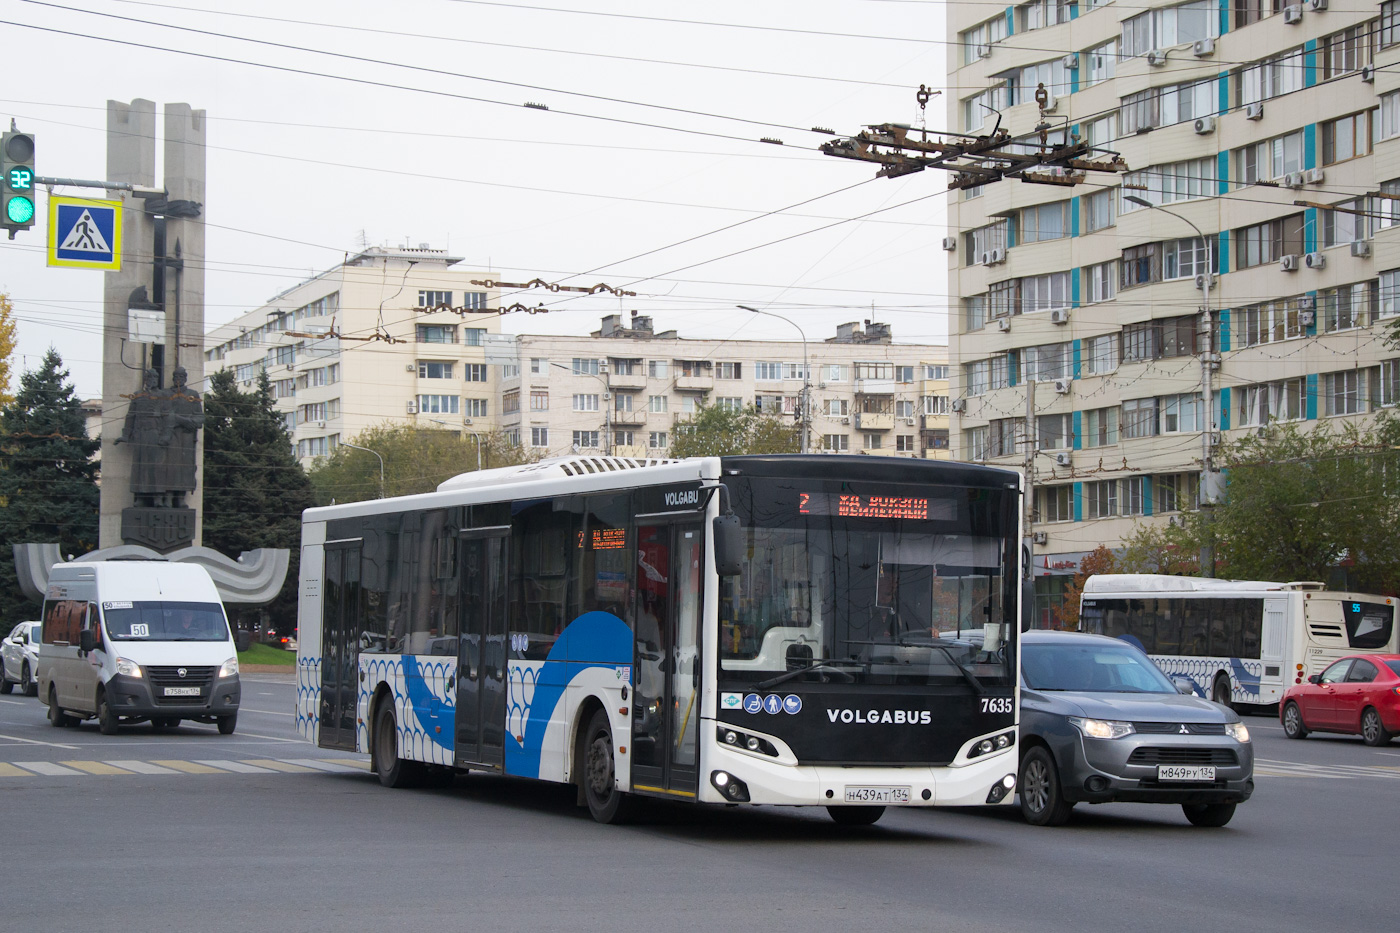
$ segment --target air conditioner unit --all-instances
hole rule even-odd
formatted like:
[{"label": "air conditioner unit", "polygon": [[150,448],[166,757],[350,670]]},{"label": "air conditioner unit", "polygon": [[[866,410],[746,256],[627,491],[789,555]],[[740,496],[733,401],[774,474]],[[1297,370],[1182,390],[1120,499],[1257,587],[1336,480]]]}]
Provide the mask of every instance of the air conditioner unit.
[{"label": "air conditioner unit", "polygon": [[1296,271],[1299,267],[1299,256],[1295,254],[1288,254],[1281,257],[1279,264],[1281,271]]},{"label": "air conditioner unit", "polygon": [[405,371],[411,373],[416,372],[418,368],[415,364],[410,363],[405,365]]},{"label": "air conditioner unit", "polygon": [[984,59],[990,57],[992,49],[991,43],[978,44],[977,51],[977,57],[980,59]]},{"label": "air conditioner unit", "polygon": [[1325,171],[1321,168],[1314,168],[1306,170],[1303,174],[1305,182],[1309,184],[1321,184],[1325,179]]},{"label": "air conditioner unit", "polygon": [[840,417],[836,419],[839,423],[844,424],[849,424],[851,419],[847,416],[845,417]]},{"label": "air conditioner unit", "polygon": [[1214,275],[1210,273],[1201,273],[1196,275],[1194,280],[1195,286],[1198,290],[1204,290],[1208,291],[1212,289],[1214,284]]},{"label": "air conditioner unit", "polygon": [[1209,37],[1195,41],[1192,48],[1193,54],[1197,57],[1206,57],[1212,55],[1215,50],[1215,40]]},{"label": "air conditioner unit", "polygon": [[1046,545],[1048,542],[1048,534],[1045,532],[1033,532],[1033,542],[1037,545]]},{"label": "air conditioner unit", "polygon": [[1301,327],[1311,327],[1315,322],[1315,311],[1300,311],[1298,315],[1298,321]]},{"label": "air conditioner unit", "polygon": [[1051,323],[1060,325],[1069,323],[1070,313],[1068,309],[1052,309],[1050,316]]},{"label": "air conditioner unit", "polygon": [[979,255],[977,264],[986,265],[990,263],[990,251],[982,251]]},{"label": "air conditioner unit", "polygon": [[1291,188],[1299,188],[1303,186],[1304,182],[1304,177],[1302,172],[1291,172],[1284,175],[1282,180],[1284,185]]},{"label": "air conditioner unit", "polygon": [[406,410],[408,414],[417,414],[418,410],[418,406],[416,401],[408,401],[406,405]]},{"label": "air conditioner unit", "polygon": [[1203,135],[1207,135],[1213,133],[1216,127],[1216,118],[1212,116],[1197,118],[1194,122],[1194,130],[1196,134]]},{"label": "air conditioner unit", "polygon": [[1006,258],[1006,250],[1003,248],[994,248],[988,251],[986,263],[990,265],[1004,262]]},{"label": "air conditioner unit", "polygon": [[1371,245],[1369,240],[1359,240],[1351,243],[1351,256],[1359,258],[1368,258],[1371,254]]},{"label": "air conditioner unit", "polygon": [[1054,389],[1057,394],[1068,394],[1070,391],[1072,383],[1068,378],[1054,381]]},{"label": "air conditioner unit", "polygon": [[955,251],[957,244],[957,237],[946,237],[942,239],[942,248],[947,251]]},{"label": "air conditioner unit", "polygon": [[325,421],[318,421],[314,423],[314,427],[319,429],[323,429],[327,426]]},{"label": "air conditioner unit", "polygon": [[1308,252],[1304,258],[1304,262],[1307,268],[1320,270],[1326,267],[1326,256],[1321,252]]},{"label": "air conditioner unit", "polygon": [[1149,66],[1159,67],[1165,65],[1167,61],[1167,52],[1164,50],[1152,50],[1146,53],[1146,60]]},{"label": "air conditioner unit", "polygon": [[1057,466],[1070,466],[1072,458],[1071,454],[1067,452],[1059,452],[1054,455],[1054,461]]},{"label": "air conditioner unit", "polygon": [[1361,80],[1366,83],[1373,83],[1375,76],[1375,66],[1371,64],[1361,66],[1360,74]]},{"label": "air conditioner unit", "polygon": [[1011,331],[1011,322],[1009,318],[998,319],[997,324],[999,331],[1005,333]]},{"label": "air conditioner unit", "polygon": [[1321,12],[1328,9],[1328,0],[1307,0],[1307,6],[1309,11],[1314,12]]},{"label": "air conditioner unit", "polygon": [[1064,68],[1070,70],[1077,70],[1079,66],[1079,56],[1075,53],[1071,53],[1062,57],[1061,63]]},{"label": "air conditioner unit", "polygon": [[1295,300],[1296,304],[1300,311],[1309,312],[1314,311],[1316,306],[1316,301],[1315,296],[1309,294],[1300,296]]},{"label": "air conditioner unit", "polygon": [[1256,121],[1262,119],[1264,110],[1262,101],[1254,103],[1247,104],[1245,108],[1245,113],[1246,119]]},{"label": "air conditioner unit", "polygon": [[1301,23],[1303,16],[1303,9],[1301,5],[1294,5],[1283,8],[1284,24],[1296,24]]},{"label": "air conditioner unit", "polygon": [[901,420],[903,424],[909,425],[913,425],[915,420],[914,418],[903,418],[899,420]]},{"label": "air conditioner unit", "polygon": [[963,399],[955,399],[951,401],[950,406],[951,411],[955,413],[961,413],[966,411],[966,401]]}]

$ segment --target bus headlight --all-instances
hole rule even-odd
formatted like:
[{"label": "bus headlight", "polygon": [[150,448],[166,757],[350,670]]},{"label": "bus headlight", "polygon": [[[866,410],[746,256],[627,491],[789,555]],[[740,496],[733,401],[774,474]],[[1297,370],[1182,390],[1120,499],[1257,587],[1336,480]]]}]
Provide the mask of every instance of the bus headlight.
[{"label": "bus headlight", "polygon": [[1115,739],[1134,733],[1135,729],[1131,722],[1103,720],[1077,717],[1069,717],[1069,722],[1079,729],[1084,736],[1099,739]]},{"label": "bus headlight", "polygon": [[1226,734],[1242,743],[1246,743],[1250,742],[1250,735],[1248,730],[1243,722],[1230,722],[1225,725]]},{"label": "bus headlight", "polygon": [[218,673],[218,678],[224,678],[237,676],[239,672],[238,659],[236,657],[227,659],[221,666]]},{"label": "bus headlight", "polygon": [[115,664],[115,672],[119,675],[137,678],[143,677],[142,671],[139,665],[132,661],[124,658],[117,658]]},{"label": "bus headlight", "polygon": [[1015,741],[1015,731],[1008,731],[995,736],[980,740],[967,753],[967,757],[971,759],[1010,747]]}]

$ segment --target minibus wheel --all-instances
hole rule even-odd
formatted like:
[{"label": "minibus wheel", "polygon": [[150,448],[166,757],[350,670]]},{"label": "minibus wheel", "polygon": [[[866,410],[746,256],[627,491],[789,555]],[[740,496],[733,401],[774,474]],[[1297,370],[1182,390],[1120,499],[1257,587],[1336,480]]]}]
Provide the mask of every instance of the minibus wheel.
[{"label": "minibus wheel", "polygon": [[105,735],[116,735],[119,730],[119,717],[111,708],[107,695],[104,690],[99,692],[97,703],[97,717],[100,732]]},{"label": "minibus wheel", "polygon": [[237,714],[222,716],[218,718],[218,730],[221,735],[229,735],[234,733],[237,725]]},{"label": "minibus wheel", "polygon": [[51,685],[48,696],[48,718],[51,726],[55,728],[61,728],[69,725],[70,719],[58,705],[57,701],[55,688]]}]

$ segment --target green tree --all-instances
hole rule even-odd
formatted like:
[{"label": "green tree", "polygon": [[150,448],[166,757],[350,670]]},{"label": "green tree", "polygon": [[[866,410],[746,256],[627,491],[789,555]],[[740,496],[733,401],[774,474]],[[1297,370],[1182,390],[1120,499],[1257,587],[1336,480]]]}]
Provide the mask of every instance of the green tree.
[{"label": "green tree", "polygon": [[740,410],[722,409],[716,406],[702,406],[695,414],[686,418],[676,417],[670,451],[672,457],[721,456],[747,454],[794,453],[800,451],[800,426],[786,424],[773,414],[761,413],[751,405]]},{"label": "green tree", "polygon": [[0,293],[0,407],[9,405],[13,399],[9,391],[11,375],[11,363],[17,340],[17,328],[12,305],[5,294]]},{"label": "green tree", "polygon": [[1062,630],[1073,631],[1078,629],[1080,616],[1080,600],[1085,583],[1091,575],[1113,573],[1117,571],[1117,561],[1113,551],[1101,544],[1081,560],[1077,571],[1064,591],[1062,604],[1054,610],[1054,620]]},{"label": "green tree", "polygon": [[[286,548],[292,552],[286,583],[276,600],[264,609],[280,634],[290,634],[296,624],[296,600],[300,547],[301,512],[315,504],[313,486],[294,454],[282,415],[277,410],[267,374],[261,374],[255,389],[246,393],[238,389],[231,370],[222,370],[211,375],[205,400],[203,544],[232,557],[257,548]],[[261,619],[260,610],[240,610],[241,621],[252,623]]]},{"label": "green tree", "polygon": [[[474,435],[449,430],[420,428],[406,423],[385,422],[362,432],[349,442],[373,451],[383,458],[385,496],[400,496],[434,491],[442,481],[465,472],[475,471],[478,463],[478,442],[481,468],[488,469],[533,462],[538,456],[509,441],[503,432],[485,432]],[[318,460],[308,472],[319,504],[342,503],[376,498],[380,493],[380,460],[366,451],[341,445],[328,457]]]},{"label": "green tree", "polygon": [[84,414],[58,352],[50,347],[37,370],[22,374],[16,397],[0,410],[0,635],[18,621],[37,618],[40,606],[24,597],[18,587],[13,558],[13,545],[28,543],[58,543],[65,554],[82,554],[97,548],[99,516],[98,464],[92,459],[100,443],[87,437]]}]

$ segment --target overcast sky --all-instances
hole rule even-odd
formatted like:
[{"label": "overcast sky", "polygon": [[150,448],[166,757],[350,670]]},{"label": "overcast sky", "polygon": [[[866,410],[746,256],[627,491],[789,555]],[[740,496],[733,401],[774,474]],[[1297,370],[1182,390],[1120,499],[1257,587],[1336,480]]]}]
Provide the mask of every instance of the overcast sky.
[{"label": "overcast sky", "polygon": [[[943,171],[877,180],[871,165],[820,155],[814,126],[850,136],[872,122],[919,123],[916,88],[944,86],[944,6],[923,0],[819,0],[692,4],[598,0],[557,7],[471,0],[164,2],[125,0],[0,1],[0,35],[6,36],[0,115],[36,135],[38,175],[101,179],[105,168],[105,101],[186,102],[208,114],[206,326],[222,324],[364,245],[429,245],[506,279],[630,286],[637,298],[549,296],[550,315],[505,315],[505,332],[585,334],[607,313],[636,310],[688,337],[794,338],[790,325],[733,309],[742,303],[788,315],[815,341],[830,336],[838,322],[872,319],[892,323],[896,340],[945,343],[947,311]],[[58,346],[83,397],[99,396],[101,273],[45,268],[43,224],[0,245],[0,289],[12,297],[20,321],[19,369],[32,368],[49,345]],[[926,113],[929,127],[943,127],[946,102],[936,97]]]}]

